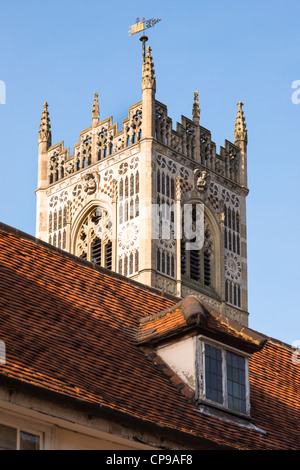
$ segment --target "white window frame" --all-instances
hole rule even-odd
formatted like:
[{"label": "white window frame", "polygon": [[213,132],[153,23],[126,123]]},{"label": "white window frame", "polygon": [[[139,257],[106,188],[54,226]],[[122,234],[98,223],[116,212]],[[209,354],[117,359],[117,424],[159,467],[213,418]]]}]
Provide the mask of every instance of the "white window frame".
[{"label": "white window frame", "polygon": [[0,425],[6,426],[14,429],[17,431],[16,442],[16,450],[20,450],[20,433],[22,432],[34,435],[35,436],[39,437],[39,449],[37,450],[43,450],[44,446],[44,433],[31,428],[26,425],[19,425],[13,422],[6,420],[2,420],[1,418],[0,423]]},{"label": "white window frame", "polygon": [[[237,349],[203,336],[199,336],[197,343],[197,356],[196,365],[198,373],[197,394],[198,400],[202,402],[238,415],[245,416],[250,416],[250,395],[249,372],[249,359],[250,355]],[[229,351],[245,359],[245,389],[246,413],[236,411],[228,407],[227,377],[226,351]],[[222,381],[223,403],[219,403],[207,398],[206,397],[205,368],[205,343],[221,350],[222,354]]]}]

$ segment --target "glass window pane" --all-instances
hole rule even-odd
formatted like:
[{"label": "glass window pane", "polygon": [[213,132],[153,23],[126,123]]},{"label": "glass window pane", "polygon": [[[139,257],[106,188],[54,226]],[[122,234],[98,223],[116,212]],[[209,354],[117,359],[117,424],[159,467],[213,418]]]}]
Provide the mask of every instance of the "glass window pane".
[{"label": "glass window pane", "polygon": [[236,411],[246,413],[246,401],[245,366],[245,360],[244,358],[233,353],[227,351],[226,355],[227,369],[227,382],[228,404],[229,408]]},{"label": "glass window pane", "polygon": [[14,428],[4,425],[0,424],[0,450],[16,450],[17,436],[17,430]]},{"label": "glass window pane", "polygon": [[39,450],[40,446],[40,442],[39,436],[35,435],[22,431],[20,431],[20,450]]},{"label": "glass window pane", "polygon": [[222,375],[222,352],[221,350],[210,345],[206,344],[205,347],[205,380],[206,388],[205,390],[206,398],[214,401],[219,403],[223,403]]}]

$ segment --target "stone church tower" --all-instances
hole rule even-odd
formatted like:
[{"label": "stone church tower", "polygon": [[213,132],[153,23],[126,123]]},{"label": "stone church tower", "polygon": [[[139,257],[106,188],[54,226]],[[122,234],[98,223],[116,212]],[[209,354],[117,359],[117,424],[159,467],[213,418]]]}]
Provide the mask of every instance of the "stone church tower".
[{"label": "stone church tower", "polygon": [[[244,325],[248,324],[247,285],[246,208],[247,184],[247,132],[241,102],[238,106],[233,143],[226,141],[218,154],[210,132],[200,125],[200,112],[197,92],[195,92],[191,118],[183,117],[174,130],[165,105],[155,100],[156,82],[150,46],[143,60],[141,101],[131,106],[120,130],[110,117],[101,120],[97,92],[94,97],[91,126],[81,132],[72,155],[62,142],[51,145],[51,129],[47,103],[45,103],[40,126],[38,144],[39,148],[37,202],[37,237],[61,249],[143,283],[180,297],[195,295],[221,312]],[[201,221],[202,242],[199,246],[188,237],[185,228],[189,219],[195,237],[197,223]]]}]

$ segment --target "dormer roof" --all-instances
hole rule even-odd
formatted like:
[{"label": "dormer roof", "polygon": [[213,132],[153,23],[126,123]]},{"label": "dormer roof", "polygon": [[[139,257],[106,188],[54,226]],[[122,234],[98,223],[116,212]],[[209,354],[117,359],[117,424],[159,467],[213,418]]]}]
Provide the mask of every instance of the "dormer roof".
[{"label": "dormer roof", "polygon": [[138,344],[161,343],[179,337],[188,333],[203,334],[221,339],[227,343],[239,344],[242,350],[252,352],[257,351],[262,348],[266,340],[266,337],[246,327],[222,314],[200,300],[195,296],[188,296],[172,306],[154,315],[143,317],[140,321],[137,336],[137,340]]}]

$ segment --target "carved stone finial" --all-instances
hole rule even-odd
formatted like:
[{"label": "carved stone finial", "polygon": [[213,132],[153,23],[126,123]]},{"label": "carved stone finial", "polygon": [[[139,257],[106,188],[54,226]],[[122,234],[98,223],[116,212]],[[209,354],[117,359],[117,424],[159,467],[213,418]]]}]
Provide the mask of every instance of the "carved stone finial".
[{"label": "carved stone finial", "polygon": [[238,144],[236,143],[243,140],[246,144],[247,142],[247,132],[244,114],[242,107],[243,105],[242,101],[237,103],[238,109],[236,119],[234,135],[234,144]]},{"label": "carved stone finial", "polygon": [[92,111],[92,117],[93,121],[99,122],[99,118],[100,114],[98,100],[98,94],[99,93],[95,92],[94,97],[94,99]]},{"label": "carved stone finial", "polygon": [[143,62],[142,83],[142,90],[146,88],[153,88],[155,92],[156,90],[156,83],[154,66],[153,59],[151,55],[151,48],[152,47],[148,46],[146,51],[147,51],[145,58]]},{"label": "carved stone finial", "polygon": [[48,108],[48,103],[45,101],[39,129],[39,132],[38,143],[45,142],[47,142],[48,146],[48,149],[51,145],[51,128],[49,115]]},{"label": "carved stone finial", "polygon": [[196,90],[194,93],[194,100],[192,113],[193,117],[193,122],[194,120],[195,124],[199,124],[200,116],[200,112],[198,96],[198,92]]}]

